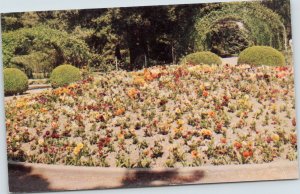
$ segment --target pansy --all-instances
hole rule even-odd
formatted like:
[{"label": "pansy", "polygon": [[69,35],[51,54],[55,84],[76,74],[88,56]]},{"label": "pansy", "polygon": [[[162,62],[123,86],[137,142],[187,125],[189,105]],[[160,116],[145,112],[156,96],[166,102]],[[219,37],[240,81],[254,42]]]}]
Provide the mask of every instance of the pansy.
[{"label": "pansy", "polygon": [[192,158],[199,158],[200,156],[199,152],[198,152],[195,150],[194,150],[191,152]]},{"label": "pansy", "polygon": [[[93,79],[83,81],[67,87],[63,87],[32,95],[17,97],[5,103],[7,117],[6,124],[7,132],[8,158],[15,161],[16,156],[29,162],[75,165],[91,165],[117,167],[121,166],[138,167],[166,167],[199,166],[203,164],[212,165],[259,163],[270,162],[274,160],[296,160],[297,146],[293,75],[293,67],[282,71],[273,67],[252,67],[248,70],[233,66],[185,66],[172,65],[163,67],[156,66],[136,72],[116,71],[101,74],[95,74]],[[27,151],[32,151],[32,157],[23,158]],[[286,77],[282,78],[275,77],[279,73],[285,73]],[[56,153],[55,159],[45,156]],[[166,149],[172,145],[176,145],[173,150]],[[69,160],[70,154],[74,155],[73,160]]]},{"label": "pansy", "polygon": [[280,136],[277,134],[273,134],[271,137],[274,142],[278,142],[280,140]]}]

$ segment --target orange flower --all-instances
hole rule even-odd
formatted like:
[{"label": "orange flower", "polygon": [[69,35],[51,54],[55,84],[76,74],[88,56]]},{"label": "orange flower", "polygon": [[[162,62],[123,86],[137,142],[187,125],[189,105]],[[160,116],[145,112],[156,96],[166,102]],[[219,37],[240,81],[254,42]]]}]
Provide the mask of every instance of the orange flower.
[{"label": "orange flower", "polygon": [[121,115],[125,113],[125,108],[119,108],[115,113],[116,117],[117,116]]},{"label": "orange flower", "polygon": [[220,141],[221,143],[226,144],[227,143],[227,139],[223,137],[220,139]]},{"label": "orange flower", "polygon": [[119,132],[117,136],[119,140],[123,140],[124,139],[124,135],[121,131],[120,134]]},{"label": "orange flower", "polygon": [[192,158],[196,159],[194,158],[199,158],[200,156],[200,154],[195,150],[194,150],[191,152]]},{"label": "orange flower", "polygon": [[134,79],[133,83],[136,85],[144,86],[145,82],[146,83],[144,79],[145,78],[139,77],[141,76],[136,76]]},{"label": "orange flower", "polygon": [[46,108],[42,108],[39,110],[43,113],[46,113],[48,110]]},{"label": "orange flower", "polygon": [[147,68],[145,69],[144,70],[144,76],[145,80],[150,81],[151,81],[155,78],[154,77],[151,71],[150,72]]},{"label": "orange flower", "polygon": [[209,92],[205,90],[202,92],[202,96],[207,97],[209,94]]},{"label": "orange flower", "polygon": [[61,87],[63,88],[60,88],[53,90],[53,94],[57,95],[68,94],[72,91],[71,90],[65,87]]},{"label": "orange flower", "polygon": [[145,155],[149,155],[150,151],[148,150],[143,150],[143,154]]},{"label": "orange flower", "polygon": [[51,124],[52,129],[57,129],[58,128],[58,124],[57,123],[53,121]]},{"label": "orange flower", "polygon": [[128,90],[127,95],[131,98],[133,99],[137,97],[140,92],[140,91],[134,88],[132,88]]},{"label": "orange flower", "polygon": [[179,133],[183,131],[185,129],[182,127],[178,127],[180,128],[174,128],[174,132],[177,133]]},{"label": "orange flower", "polygon": [[212,132],[211,131],[206,129],[203,129],[202,128],[201,133],[203,136],[208,136],[208,137],[212,136]]},{"label": "orange flower", "polygon": [[210,111],[209,113],[208,111],[208,115],[211,117],[215,117],[216,113],[214,111]]}]

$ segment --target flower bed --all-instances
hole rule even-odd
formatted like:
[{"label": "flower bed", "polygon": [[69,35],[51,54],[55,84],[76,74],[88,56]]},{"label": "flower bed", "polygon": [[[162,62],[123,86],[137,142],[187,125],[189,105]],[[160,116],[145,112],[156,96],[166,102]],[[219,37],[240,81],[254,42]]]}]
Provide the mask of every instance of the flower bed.
[{"label": "flower bed", "polygon": [[156,67],[136,72],[115,71],[101,76],[94,76],[72,85],[13,100],[6,101],[6,116],[8,155],[10,160],[37,163],[130,168],[137,167],[147,168],[158,167],[177,167],[236,164],[258,164],[281,160],[289,160],[293,161],[297,159],[297,143],[295,113],[293,68],[287,67],[258,67],[252,68],[245,66],[234,67],[228,66],[204,66],[178,66]]}]

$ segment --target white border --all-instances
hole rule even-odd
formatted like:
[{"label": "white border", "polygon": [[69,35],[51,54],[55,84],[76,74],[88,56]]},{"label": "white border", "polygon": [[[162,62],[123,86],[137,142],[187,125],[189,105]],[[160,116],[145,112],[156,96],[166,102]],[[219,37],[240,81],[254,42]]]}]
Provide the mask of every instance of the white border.
[{"label": "white border", "polygon": [[[281,194],[285,193],[292,194],[300,194],[300,180],[295,180],[293,181],[275,181],[265,182],[243,183],[217,184],[186,186],[165,187],[153,188],[131,189],[108,190],[60,192],[62,194],[120,194],[151,194],[155,193],[174,194],[221,194],[254,194]],[[127,7],[132,6],[155,5],[180,4],[195,3],[217,2],[216,0],[122,0],[124,1],[116,0],[0,0],[0,13],[15,12],[53,10],[78,9],[109,7]],[[5,137],[4,116],[3,101],[4,103],[2,65],[0,65],[0,149],[0,193],[4,194],[8,193],[8,181],[7,170]],[[293,33],[293,37],[295,65],[296,101],[300,103],[300,76],[300,67],[296,65],[300,63],[300,25],[298,21],[300,20],[300,14],[299,10],[300,4],[300,0],[291,0]],[[300,107],[297,102],[297,120],[300,124]],[[229,2],[233,0],[218,0],[219,2]],[[298,142],[300,142],[300,133],[298,133]],[[2,58],[2,52],[0,52],[0,58]]]}]

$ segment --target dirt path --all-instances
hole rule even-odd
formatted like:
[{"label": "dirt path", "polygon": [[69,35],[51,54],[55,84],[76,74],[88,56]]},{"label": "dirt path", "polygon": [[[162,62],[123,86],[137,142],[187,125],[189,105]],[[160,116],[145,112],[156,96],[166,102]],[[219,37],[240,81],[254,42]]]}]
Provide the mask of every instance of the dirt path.
[{"label": "dirt path", "polygon": [[226,64],[237,65],[238,57],[231,57],[229,58],[222,58],[222,64],[225,65]]},{"label": "dirt path", "polygon": [[49,88],[45,87],[44,88],[40,88],[27,90],[24,94],[16,96],[9,96],[5,97],[5,101],[11,100],[15,98],[18,98],[33,94],[37,94],[47,90],[49,90]]}]

